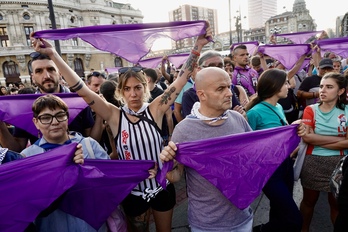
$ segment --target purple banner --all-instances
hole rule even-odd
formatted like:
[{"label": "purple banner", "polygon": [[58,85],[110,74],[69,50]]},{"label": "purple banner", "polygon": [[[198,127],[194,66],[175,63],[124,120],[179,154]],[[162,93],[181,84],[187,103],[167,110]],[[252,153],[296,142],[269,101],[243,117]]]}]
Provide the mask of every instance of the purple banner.
[{"label": "purple banner", "polygon": [[288,39],[292,41],[293,43],[298,44],[303,44],[308,41],[311,37],[315,37],[318,34],[322,33],[324,31],[307,31],[305,32],[292,33],[280,34],[276,34],[277,37],[280,37]]},{"label": "purple banner", "polygon": [[348,58],[348,37],[344,37],[340,38],[328,39],[318,40],[317,39],[316,44],[320,47],[322,55],[327,51],[333,52],[338,55],[339,55],[343,58]]}]

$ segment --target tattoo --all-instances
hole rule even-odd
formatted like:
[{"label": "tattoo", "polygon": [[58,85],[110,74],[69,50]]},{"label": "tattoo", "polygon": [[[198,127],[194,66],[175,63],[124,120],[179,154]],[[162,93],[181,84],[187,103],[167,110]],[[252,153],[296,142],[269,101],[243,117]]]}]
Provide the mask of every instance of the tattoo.
[{"label": "tattoo", "polygon": [[135,217],[127,216],[128,223],[130,224],[131,230],[132,231],[148,231],[149,227],[149,224],[150,210],[147,210],[146,212],[140,215]]},{"label": "tattoo", "polygon": [[95,101],[93,100],[89,103],[86,103],[90,106],[95,104]]},{"label": "tattoo", "polygon": [[162,94],[161,99],[159,104],[161,105],[168,104],[168,101],[172,99],[171,97],[172,93],[174,93],[176,89],[175,87],[172,87],[168,90],[170,91],[166,91]]},{"label": "tattoo", "polygon": [[80,79],[74,86],[70,87],[71,90],[75,92],[79,90],[83,87],[83,83]]}]

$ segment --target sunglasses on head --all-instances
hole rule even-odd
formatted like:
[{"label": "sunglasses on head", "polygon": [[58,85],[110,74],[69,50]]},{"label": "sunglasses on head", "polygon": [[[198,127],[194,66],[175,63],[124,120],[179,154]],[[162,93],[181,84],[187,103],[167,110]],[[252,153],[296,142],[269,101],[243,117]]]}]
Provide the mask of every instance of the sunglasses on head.
[{"label": "sunglasses on head", "polygon": [[50,59],[47,55],[39,53],[40,52],[33,52],[28,55],[32,58],[32,61],[40,59],[41,60],[46,59]]},{"label": "sunglasses on head", "polygon": [[123,67],[119,69],[118,68],[118,73],[121,74],[123,74],[129,71],[138,72],[142,71],[143,69],[143,67],[135,66],[133,67]]},{"label": "sunglasses on head", "polygon": [[106,79],[105,75],[102,73],[98,72],[94,71],[96,72],[93,72],[87,76],[89,77],[93,77],[91,76],[99,77],[100,76],[104,78],[105,79]]}]

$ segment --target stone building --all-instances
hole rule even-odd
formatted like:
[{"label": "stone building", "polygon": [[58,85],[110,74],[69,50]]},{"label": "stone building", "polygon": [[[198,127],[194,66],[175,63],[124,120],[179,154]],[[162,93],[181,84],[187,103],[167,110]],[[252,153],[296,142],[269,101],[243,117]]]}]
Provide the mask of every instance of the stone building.
[{"label": "stone building", "polygon": [[[24,1],[18,0],[9,1],[0,1],[0,84],[3,85],[20,81],[28,84],[32,81],[30,77],[31,71],[30,58],[29,54],[33,51],[29,37],[30,33],[34,31],[46,30],[52,28],[52,23],[50,19],[48,0],[28,0]],[[56,28],[68,28],[97,25],[142,23],[143,16],[140,10],[136,10],[129,4],[116,3],[111,0],[52,0],[56,24]],[[78,38],[67,40],[59,41],[61,53],[63,58],[68,64],[72,68],[82,77],[92,69],[103,72],[105,68],[110,67],[128,66],[128,62],[115,55],[98,50]]]}]

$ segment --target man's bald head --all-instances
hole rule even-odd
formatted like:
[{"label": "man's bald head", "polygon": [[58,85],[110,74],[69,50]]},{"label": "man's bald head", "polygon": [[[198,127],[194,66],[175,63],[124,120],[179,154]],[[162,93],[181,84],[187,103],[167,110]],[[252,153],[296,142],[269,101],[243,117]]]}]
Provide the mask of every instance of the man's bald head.
[{"label": "man's bald head", "polygon": [[207,88],[207,86],[208,86],[215,82],[217,77],[222,75],[228,77],[229,79],[229,77],[226,71],[220,68],[214,67],[209,67],[201,70],[197,73],[195,81],[196,90],[203,90]]}]

